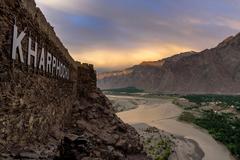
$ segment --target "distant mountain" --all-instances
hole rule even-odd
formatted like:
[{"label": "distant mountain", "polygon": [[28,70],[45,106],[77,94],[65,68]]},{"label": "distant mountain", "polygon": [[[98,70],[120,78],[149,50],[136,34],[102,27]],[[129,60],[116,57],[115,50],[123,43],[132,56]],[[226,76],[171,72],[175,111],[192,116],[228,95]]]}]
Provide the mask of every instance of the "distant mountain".
[{"label": "distant mountain", "polygon": [[240,93],[240,34],[235,36],[229,37],[214,48],[205,50],[201,52],[189,52],[183,53],[164,59],[157,61],[145,62],[126,69],[125,70],[98,74],[98,85],[101,89],[120,88],[131,86],[147,91],[165,93],[171,93],[188,94],[192,93],[199,94],[236,94]]}]

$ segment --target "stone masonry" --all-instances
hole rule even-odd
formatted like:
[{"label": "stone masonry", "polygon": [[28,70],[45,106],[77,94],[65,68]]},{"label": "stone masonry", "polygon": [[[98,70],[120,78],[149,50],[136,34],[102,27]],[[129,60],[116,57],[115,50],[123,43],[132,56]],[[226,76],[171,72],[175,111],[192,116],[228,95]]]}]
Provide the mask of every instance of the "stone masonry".
[{"label": "stone masonry", "polygon": [[[123,123],[113,112],[109,101],[96,86],[96,73],[92,65],[75,62],[55,33],[53,28],[47,21],[42,13],[33,0],[0,0],[0,159],[91,159],[102,159],[106,160],[123,159],[147,159],[144,153],[142,153],[142,146],[140,142],[139,136],[135,130],[128,125]],[[30,68],[26,65],[19,62],[19,57],[15,62],[11,58],[11,53],[13,34],[13,27],[15,22],[20,31],[26,30],[27,36],[33,38],[39,45],[38,49],[40,53],[41,47],[46,46],[48,51],[65,63],[70,70],[70,80],[59,79],[48,74]],[[22,44],[25,59],[27,51],[27,39],[24,39]]]}]

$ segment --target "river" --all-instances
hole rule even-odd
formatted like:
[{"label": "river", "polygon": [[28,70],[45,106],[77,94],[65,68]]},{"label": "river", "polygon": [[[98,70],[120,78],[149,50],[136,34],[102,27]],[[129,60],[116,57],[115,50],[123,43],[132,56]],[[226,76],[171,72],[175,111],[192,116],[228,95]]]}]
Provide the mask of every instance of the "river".
[{"label": "river", "polygon": [[[123,121],[132,125],[140,123],[144,123],[153,126],[170,133],[177,135],[182,136],[186,138],[191,139],[198,143],[200,147],[203,151],[205,155],[203,160],[234,160],[227,148],[213,139],[206,131],[197,127],[193,125],[178,121],[177,118],[182,112],[183,110],[177,106],[173,104],[171,99],[151,98],[142,98],[141,96],[140,100],[144,99],[146,103],[140,103],[136,109],[131,110],[118,113],[118,115]],[[132,100],[130,99],[135,99],[138,97],[124,96],[108,96],[111,98],[116,98],[120,99],[122,98]]]}]

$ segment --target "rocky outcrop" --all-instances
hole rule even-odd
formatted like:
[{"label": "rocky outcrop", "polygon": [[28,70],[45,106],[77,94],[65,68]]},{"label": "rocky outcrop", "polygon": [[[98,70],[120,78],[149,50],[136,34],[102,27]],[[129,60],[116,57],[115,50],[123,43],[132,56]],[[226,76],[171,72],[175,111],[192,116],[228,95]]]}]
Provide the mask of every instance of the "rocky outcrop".
[{"label": "rocky outcrop", "polygon": [[[0,3],[0,100],[0,159],[69,159],[73,160],[86,159],[102,159],[106,160],[119,159],[130,159],[136,156],[146,160],[146,156],[142,152],[142,147],[137,132],[131,127],[123,122],[114,114],[110,103],[107,99],[96,86],[96,73],[92,65],[86,64],[82,64],[73,60],[66,49],[56,35],[53,29],[47,21],[42,13],[33,0],[1,0]],[[19,62],[19,58],[12,60],[10,55],[12,50],[13,28],[14,24],[18,25],[19,32],[24,30],[28,36],[34,39],[39,45],[37,49],[40,53],[43,46],[56,57],[66,64],[70,71],[70,79],[68,80],[57,77],[45,72],[40,72],[37,68],[33,69],[25,64]],[[24,61],[27,57],[27,48],[28,42],[26,37],[22,42],[22,46],[24,55]]]},{"label": "rocky outcrop", "polygon": [[103,89],[118,88],[128,87],[131,86],[148,91],[161,93],[180,94],[239,94],[240,92],[240,52],[239,48],[240,44],[240,34],[233,37],[230,37],[225,40],[216,47],[198,53],[192,52],[183,53],[178,55],[158,61],[152,62],[145,62],[122,71],[106,73],[102,73],[98,75],[98,86]]}]

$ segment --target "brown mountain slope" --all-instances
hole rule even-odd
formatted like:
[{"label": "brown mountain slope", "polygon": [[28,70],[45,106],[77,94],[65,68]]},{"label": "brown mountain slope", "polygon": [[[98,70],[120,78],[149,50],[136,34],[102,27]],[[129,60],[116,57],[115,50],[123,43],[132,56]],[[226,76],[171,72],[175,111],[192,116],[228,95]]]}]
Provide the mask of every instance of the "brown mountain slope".
[{"label": "brown mountain slope", "polygon": [[208,93],[231,94],[235,94],[240,93],[240,33],[234,37],[230,37],[225,40],[216,47],[212,49],[203,51],[198,53],[192,52],[183,53],[169,58],[154,62],[145,62],[122,71],[107,73],[102,73],[98,75],[98,86],[103,89],[110,88],[119,88],[132,86],[149,91],[165,93],[178,93],[182,94],[189,93]]}]

